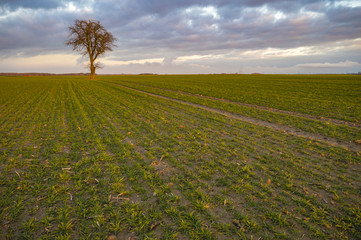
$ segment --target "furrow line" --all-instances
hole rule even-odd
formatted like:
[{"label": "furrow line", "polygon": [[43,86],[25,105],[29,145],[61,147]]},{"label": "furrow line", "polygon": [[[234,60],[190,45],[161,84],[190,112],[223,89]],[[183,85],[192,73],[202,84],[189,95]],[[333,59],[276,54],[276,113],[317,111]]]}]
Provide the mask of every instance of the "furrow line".
[{"label": "furrow line", "polygon": [[214,108],[199,104],[189,102],[168,97],[160,95],[137,89],[133,88],[117,83],[106,81],[102,81],[109,83],[117,85],[127,89],[135,91],[155,97],[175,102],[195,107],[215,113],[217,113],[230,118],[239,120],[264,127],[266,127],[289,134],[299,137],[307,138],[331,145],[341,147],[354,152],[361,152],[361,146],[350,141],[351,142],[342,141],[332,138],[318,134],[306,132],[299,129],[294,128],[287,126],[269,122],[250,117],[240,115]]},{"label": "furrow line", "polygon": [[160,90],[182,94],[184,95],[193,96],[206,99],[218,101],[226,103],[229,103],[242,106],[247,107],[258,109],[270,112],[290,115],[298,117],[302,117],[311,120],[315,120],[323,122],[329,122],[336,125],[343,125],[356,128],[361,129],[361,124],[356,122],[352,122],[333,118],[324,117],[302,113],[285,110],[279,109],[253,104],[238,102],[236,102],[226,99],[214,97],[198,94],[181,91],[174,90],[157,87],[139,83],[130,82],[126,81],[128,83],[135,84],[137,85]]}]

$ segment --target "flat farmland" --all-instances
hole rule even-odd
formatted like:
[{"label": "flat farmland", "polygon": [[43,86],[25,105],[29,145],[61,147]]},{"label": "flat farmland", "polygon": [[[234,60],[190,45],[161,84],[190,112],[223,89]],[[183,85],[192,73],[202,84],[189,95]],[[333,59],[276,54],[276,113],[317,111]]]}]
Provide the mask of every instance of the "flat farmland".
[{"label": "flat farmland", "polygon": [[314,239],[361,239],[361,77],[349,75],[153,75],[149,76],[98,76],[96,80],[89,80],[84,77],[66,76],[0,77],[0,239]]}]

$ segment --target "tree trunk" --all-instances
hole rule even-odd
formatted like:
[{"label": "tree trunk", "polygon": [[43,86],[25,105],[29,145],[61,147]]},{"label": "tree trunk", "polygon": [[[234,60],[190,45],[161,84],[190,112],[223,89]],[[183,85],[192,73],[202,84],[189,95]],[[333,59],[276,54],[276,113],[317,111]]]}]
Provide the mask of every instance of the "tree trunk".
[{"label": "tree trunk", "polygon": [[95,69],[94,64],[92,61],[90,64],[90,79],[94,79],[95,77]]}]

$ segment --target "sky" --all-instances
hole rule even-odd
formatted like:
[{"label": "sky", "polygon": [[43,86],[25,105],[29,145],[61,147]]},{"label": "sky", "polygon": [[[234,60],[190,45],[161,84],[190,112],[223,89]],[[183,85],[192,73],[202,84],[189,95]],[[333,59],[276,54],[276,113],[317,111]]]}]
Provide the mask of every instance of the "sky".
[{"label": "sky", "polygon": [[250,73],[290,74],[342,73],[361,72],[361,0],[355,0],[212,0],[81,0],[77,1],[67,0],[0,0],[0,72],[44,72],[53,73],[90,72],[86,67],[88,59],[73,51],[71,47],[64,45],[69,36],[68,27],[74,24],[76,19],[97,20],[117,38],[116,47],[99,59],[104,67],[96,72],[102,74],[133,74],[146,73],[169,74]]}]

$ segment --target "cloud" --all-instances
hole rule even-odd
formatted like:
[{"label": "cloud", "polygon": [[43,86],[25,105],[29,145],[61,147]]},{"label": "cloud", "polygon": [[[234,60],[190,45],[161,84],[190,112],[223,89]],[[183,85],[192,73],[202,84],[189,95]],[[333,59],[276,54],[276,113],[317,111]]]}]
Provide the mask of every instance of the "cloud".
[{"label": "cloud", "polygon": [[173,65],[174,61],[177,60],[177,57],[169,56],[166,57],[165,56],[162,62],[165,66],[169,66]]},{"label": "cloud", "polygon": [[348,68],[352,67],[361,66],[361,64],[360,63],[347,60],[347,61],[335,63],[331,63],[327,62],[323,63],[313,63],[297,64],[296,67],[307,68]]},{"label": "cloud", "polygon": [[135,60],[121,61],[117,61],[106,59],[102,61],[105,64],[109,66],[118,66],[123,65],[140,64],[159,64],[163,62],[165,60],[162,58],[153,58],[149,59],[143,59]]},{"label": "cloud", "polygon": [[[68,36],[67,27],[77,19],[97,19],[118,38],[118,48],[106,55],[109,66],[142,66],[144,59],[157,59],[156,63],[162,67],[185,69],[197,69],[196,66],[213,66],[212,63],[216,62],[228,70],[232,67],[240,69],[230,61],[238,62],[243,58],[250,60],[263,59],[266,63],[270,59],[280,62],[284,59],[303,56],[313,57],[313,61],[327,62],[315,57],[328,55],[333,52],[337,52],[339,57],[334,54],[331,62],[339,63],[348,60],[355,62],[355,58],[360,58],[360,44],[342,45],[346,41],[353,41],[360,38],[360,28],[361,5],[359,1],[315,0],[286,1],[282,0],[188,0],[179,1],[159,0],[96,0],[49,0],[45,1],[35,0],[1,0],[0,5],[0,54],[3,59],[14,56],[31,57],[44,54],[71,54],[71,49],[63,44]],[[190,56],[203,56],[199,59],[186,59]],[[304,64],[308,61],[302,61],[297,64]]]},{"label": "cloud", "polygon": [[[253,0],[236,1],[224,0],[206,0],[192,1],[188,0],[172,2],[165,0],[148,1],[144,0],[133,0],[117,1],[113,0],[91,1],[62,1],[58,0],[40,1],[12,1],[6,0],[1,7],[15,9],[21,12],[16,16],[6,15],[0,23],[3,37],[3,48],[31,47],[37,44],[32,34],[43,36],[44,42],[59,44],[61,41],[49,41],[55,31],[66,33],[66,26],[70,24],[77,18],[97,18],[120,39],[120,46],[129,47],[135,47],[146,46],[150,48],[166,48],[170,50],[195,51],[200,51],[220,49],[236,49],[283,48],[306,46],[320,43],[355,38],[359,36],[359,17],[361,13],[361,7],[352,8],[342,5],[335,6],[332,1],[285,1],[275,0],[271,1]],[[27,12],[22,8],[30,8]],[[23,40],[18,36],[22,34]]]},{"label": "cloud", "polygon": [[27,1],[19,0],[2,0],[0,3],[0,9],[3,11],[7,10],[10,11],[14,11],[18,9],[19,8],[40,9],[51,9],[59,7],[63,5],[65,1],[53,0],[45,0],[47,1],[41,0],[31,0]]},{"label": "cloud", "polygon": [[[0,65],[2,68],[0,72],[44,72],[44,68],[48,70],[47,72],[57,73],[72,72],[80,72],[85,71],[77,62],[78,56],[70,54],[47,54],[45,55],[35,56],[24,58],[20,56],[15,56],[4,59],[0,59]],[[21,69],[18,69],[20,65]]]},{"label": "cloud", "polygon": [[[324,1],[265,1],[198,1],[191,4],[187,1],[177,4],[166,4],[162,7],[163,1],[155,1],[152,7],[147,8],[142,5],[142,1],[132,1],[132,4],[124,4],[117,7],[107,13],[116,24],[108,21],[109,26],[114,26],[115,31],[121,36],[129,36],[121,43],[133,47],[147,45],[153,47],[161,47],[174,50],[191,51],[197,50],[199,51],[219,49],[237,49],[284,48],[306,46],[327,42],[355,38],[359,32],[359,15],[361,8],[337,7],[331,5]],[[347,16],[348,12],[353,16],[349,18],[341,16]],[[143,6],[138,8],[135,6]]]}]

